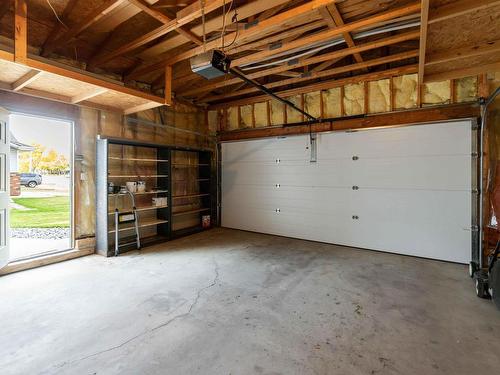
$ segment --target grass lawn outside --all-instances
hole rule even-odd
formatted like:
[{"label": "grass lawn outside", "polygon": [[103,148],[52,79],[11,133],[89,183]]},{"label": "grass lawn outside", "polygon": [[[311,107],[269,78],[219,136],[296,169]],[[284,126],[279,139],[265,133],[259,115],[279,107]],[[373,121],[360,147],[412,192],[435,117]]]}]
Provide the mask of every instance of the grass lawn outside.
[{"label": "grass lawn outside", "polygon": [[58,196],[54,197],[34,198],[13,198],[14,202],[29,209],[30,210],[21,210],[12,208],[10,212],[10,223],[11,228],[43,228],[66,227],[70,227],[70,200],[68,196]]}]

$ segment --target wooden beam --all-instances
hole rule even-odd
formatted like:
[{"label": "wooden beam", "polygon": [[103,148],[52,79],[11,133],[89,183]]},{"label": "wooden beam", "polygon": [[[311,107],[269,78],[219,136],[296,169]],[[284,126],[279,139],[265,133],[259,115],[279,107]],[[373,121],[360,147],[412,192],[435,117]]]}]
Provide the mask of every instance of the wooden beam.
[{"label": "wooden beam", "polygon": [[[156,19],[164,24],[168,24],[173,19],[157,10],[152,8],[146,1],[142,0],[127,0],[136,6],[144,12]],[[175,30],[180,34],[184,36],[191,41],[198,45],[202,45],[203,41],[195,34],[189,30],[181,27]]]},{"label": "wooden beam", "polygon": [[40,77],[43,73],[42,71],[36,70],[31,70],[23,76],[13,83],[11,85],[11,89],[14,91],[18,91],[33,82]]},{"label": "wooden beam", "polygon": [[65,33],[56,38],[44,48],[44,54],[47,55],[51,53],[55,49],[66,44],[85,30],[108,14],[114,10],[126,0],[107,0],[98,7],[92,11],[86,16],[77,24],[71,28]]},{"label": "wooden beam", "polygon": [[229,7],[232,1],[233,0],[203,0],[201,1],[195,1],[189,5],[180,10],[176,14],[176,22],[179,23],[186,24],[199,18],[202,17],[203,12],[205,15],[215,10],[224,6]]},{"label": "wooden beam", "polygon": [[[45,41],[42,47],[41,56],[47,56],[51,52],[48,48],[54,41],[63,30],[66,29],[61,23],[56,20],[56,26],[53,27]],[[78,2],[80,0],[69,0],[60,18],[61,18],[62,22],[67,26],[69,16]]]},{"label": "wooden beam", "polygon": [[[276,92],[274,93],[282,97],[288,97],[304,93],[324,90],[336,87],[341,87],[347,84],[363,82],[364,81],[377,80],[387,78],[394,76],[417,73],[418,65],[416,64],[399,67],[383,71],[365,74],[337,80],[327,80],[305,86]],[[265,101],[270,98],[266,95],[260,95],[247,98],[239,99],[229,102],[225,102],[209,106],[209,109],[217,109],[240,105],[244,105],[254,103]]]},{"label": "wooden beam", "polygon": [[[304,66],[329,61],[335,61],[336,59],[343,58],[354,53],[359,52],[366,51],[401,42],[418,38],[420,34],[418,30],[385,38],[365,43],[366,44],[359,44],[355,47],[351,47],[317,56],[306,58],[294,64],[289,64],[282,66],[275,67],[252,73],[246,75],[250,78],[254,79],[298,68]],[[215,89],[237,83],[241,80],[236,78],[228,79],[225,76],[224,78],[196,89],[180,92],[179,95],[187,96],[206,91],[211,91]]]},{"label": "wooden beam", "polygon": [[[192,13],[182,13],[182,18],[176,18],[144,35],[135,39],[132,41],[123,45],[115,50],[110,52],[106,52],[97,56],[93,60],[91,65],[97,66],[136,49],[143,45],[148,43],[170,32],[175,30],[201,16],[201,11],[194,9]],[[205,13],[212,11],[223,5],[224,2],[229,0],[211,0],[206,2]],[[163,64],[163,66],[168,65],[174,65],[172,64]],[[193,9],[189,5],[187,8]]]},{"label": "wooden beam", "polygon": [[[245,56],[232,61],[232,66],[236,66],[261,60],[267,57],[294,49],[310,45],[330,39],[343,33],[366,27],[374,24],[405,15],[417,12],[420,8],[420,1],[397,9],[381,13],[371,17],[350,23],[335,29],[331,29],[286,43],[277,48],[261,51],[248,56]],[[309,11],[313,11],[324,5],[329,1],[321,0],[314,0],[302,6],[297,7],[262,22],[239,33],[238,39],[240,43],[244,43],[246,37],[253,36],[261,32],[267,28],[283,24],[290,21],[299,14]],[[175,63],[189,58],[203,52],[203,47],[197,47],[189,51],[177,55],[165,61],[149,65],[135,71],[132,75],[136,76],[148,73],[152,71],[161,69],[166,64],[171,65]],[[208,49],[213,48],[219,45],[219,41],[212,41],[207,44]],[[225,36],[228,42],[234,40],[235,35],[232,33]]]},{"label": "wooden beam", "polygon": [[[34,69],[73,79],[100,87],[119,92],[125,94],[145,99],[163,105],[164,103],[164,98],[145,92],[125,86],[123,84],[99,78],[92,74],[72,67],[64,67],[60,65],[56,65],[46,59],[39,57],[36,58],[28,57],[25,65]],[[8,61],[14,61],[14,54],[4,51],[0,51],[0,59]]]},{"label": "wooden beam", "polygon": [[418,85],[421,85],[423,82],[425,66],[426,47],[427,39],[428,18],[429,6],[429,0],[421,0],[420,34],[419,55],[419,62],[418,81]]},{"label": "wooden beam", "polygon": [[492,53],[500,52],[500,40],[494,40],[492,41],[487,41],[459,48],[455,48],[447,50],[435,52],[427,56],[425,66],[445,63],[451,61],[473,57],[482,55]]},{"label": "wooden beam", "polygon": [[15,42],[14,53],[15,61],[21,64],[25,64],[27,59],[27,51],[28,47],[27,36],[27,0],[15,0],[15,13],[14,20],[15,24],[14,35],[14,44]]},{"label": "wooden beam", "polygon": [[272,127],[243,130],[224,131],[219,133],[219,141],[225,142],[242,140],[295,135],[329,131],[340,131],[389,127],[418,125],[419,123],[438,122],[455,119],[477,118],[480,114],[479,105],[467,103],[469,104],[459,104],[411,110],[399,111],[390,113],[366,115],[364,118],[348,119],[339,118],[336,121],[319,123],[313,125]]},{"label": "wooden beam", "polygon": [[478,75],[482,73],[495,72],[500,71],[500,62],[495,63],[459,69],[430,74],[424,77],[424,82],[442,81],[450,79],[455,79],[467,77],[474,76]]},{"label": "wooden beam", "polygon": [[[296,78],[291,78],[263,85],[267,88],[272,89],[278,87],[304,82],[310,80],[329,77],[338,74],[360,70],[364,68],[375,66],[408,59],[418,56],[418,50],[410,51],[365,61],[358,63],[339,67],[328,70],[307,73],[300,77]],[[205,98],[203,102],[222,100],[231,97],[244,95],[260,91],[256,88],[252,87],[247,89],[230,93],[225,93],[221,95],[213,96]]]},{"label": "wooden beam", "polygon": [[85,93],[72,97],[70,101],[72,104],[76,104],[90,99],[98,96],[110,90],[103,88],[98,88],[94,90],[95,91]]},{"label": "wooden beam", "polygon": [[164,87],[165,95],[165,104],[168,105],[172,105],[172,66],[166,66],[165,69],[165,89]]},{"label": "wooden beam", "polygon": [[[345,24],[343,20],[342,16],[340,12],[335,4],[331,4],[319,10],[321,15],[327,23],[329,27],[333,29],[337,27],[342,26]],[[354,47],[355,45],[353,38],[349,32],[343,32],[342,35],[348,47]],[[358,53],[353,55],[355,59],[358,63],[363,61],[362,56]]]},{"label": "wooden beam", "polygon": [[129,108],[124,111],[123,112],[124,115],[128,115],[139,112],[158,107],[162,105],[162,104],[151,102],[149,103],[147,103],[130,108]]},{"label": "wooden beam", "polygon": [[431,8],[429,16],[429,24],[431,24],[449,19],[455,17],[469,13],[475,11],[488,8],[494,6],[500,5],[500,0],[459,0],[457,1],[453,1],[443,6],[436,8]]},{"label": "wooden beam", "polygon": [[[182,45],[187,41],[182,35],[175,35],[177,36],[170,37],[139,53],[140,58],[147,61],[151,59],[160,60],[164,60],[168,58],[167,52]],[[289,0],[256,0],[238,7],[238,19],[245,19],[262,12],[270,8],[278,6],[289,2]],[[208,33],[219,30],[225,17],[221,15],[205,21],[205,31]],[[202,25],[198,25],[191,28],[190,31],[197,35],[202,35],[203,27]],[[226,19],[225,23],[229,26],[234,25],[232,22],[232,14],[226,14]]]}]

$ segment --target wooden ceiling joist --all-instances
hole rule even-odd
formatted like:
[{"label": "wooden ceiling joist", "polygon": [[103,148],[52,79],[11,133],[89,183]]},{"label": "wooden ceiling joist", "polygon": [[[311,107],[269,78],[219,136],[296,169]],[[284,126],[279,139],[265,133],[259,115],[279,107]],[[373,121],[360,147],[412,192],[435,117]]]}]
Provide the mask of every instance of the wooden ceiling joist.
[{"label": "wooden ceiling joist", "polygon": [[[345,24],[341,14],[335,4],[332,4],[320,9],[320,13],[323,17],[329,26],[329,27],[333,29],[337,27],[342,26]],[[342,35],[348,47],[354,47],[355,45],[353,38],[349,32],[344,32]],[[363,59],[359,53],[352,54],[358,63],[363,62]]]},{"label": "wooden ceiling joist", "polygon": [[53,49],[54,46],[50,47],[54,41],[62,31],[67,28],[63,25],[67,25],[69,16],[77,4],[79,0],[69,0],[60,18],[62,22],[57,22],[56,26],[52,28],[52,29],[45,41],[42,47],[41,56],[48,56]]},{"label": "wooden ceiling joist", "polygon": [[[364,74],[337,80],[330,80],[311,84],[307,86],[275,92],[275,93],[281,97],[289,97],[304,93],[325,90],[350,84],[366,81],[378,80],[406,74],[412,74],[418,72],[418,64],[413,64],[373,73]],[[209,106],[209,109],[212,110],[242,105],[252,104],[269,100],[269,96],[265,95],[258,95],[247,98],[239,99]]]},{"label": "wooden ceiling joist", "polygon": [[13,83],[12,83],[11,87],[12,91],[18,91],[30,84],[40,77],[43,73],[42,71],[36,70],[34,70],[34,69],[30,71]]},{"label": "wooden ceiling joist", "polygon": [[418,84],[419,86],[423,83],[425,66],[426,51],[427,39],[428,17],[429,9],[429,0],[422,0],[421,3],[420,31],[419,48],[419,61]]},{"label": "wooden ceiling joist", "polygon": [[476,76],[483,73],[500,71],[500,62],[470,67],[442,72],[441,73],[427,74],[424,78],[424,82],[431,82],[462,78],[465,77]]},{"label": "wooden ceiling joist", "polygon": [[92,11],[86,16],[77,24],[69,29],[67,32],[63,33],[46,46],[44,50],[45,55],[48,55],[52,52],[58,47],[64,45],[80,34],[92,25],[107,15],[115,9],[120,5],[127,0],[106,0],[97,8]]},{"label": "wooden ceiling joist", "polygon": [[460,48],[456,48],[449,50],[440,51],[432,53],[427,55],[425,64],[428,66],[431,65],[446,63],[450,61],[489,54],[494,53],[500,52],[500,40],[495,40],[493,41],[489,41]]},{"label": "wooden ceiling joist", "polygon": [[[112,59],[125,54],[138,48],[172,31],[176,30],[197,18],[201,17],[201,9],[198,7],[193,7],[189,6],[183,9],[188,9],[191,11],[181,12],[177,14],[178,17],[142,36],[128,43],[127,43],[113,51],[104,53],[95,57],[91,64],[94,66],[98,66]],[[205,14],[223,6],[227,1],[229,4],[229,0],[207,0],[205,3]],[[193,3],[192,5],[199,4],[197,3]]]},{"label": "wooden ceiling joist", "polygon": [[[293,64],[288,64],[267,69],[247,74],[250,79],[255,79],[270,75],[275,74],[313,64],[325,62],[330,62],[353,54],[379,48],[390,45],[409,40],[417,39],[419,36],[419,31],[412,31],[406,33],[377,40],[358,45],[354,47],[346,48],[336,51],[304,59]],[[240,82],[240,78],[233,78],[229,79],[225,78],[215,82],[211,82],[198,88],[184,91],[180,91],[180,95],[185,96],[189,96],[227,86]]]},{"label": "wooden ceiling joist", "polygon": [[[187,40],[182,35],[178,35],[166,39],[147,49],[140,53],[139,55],[142,59],[147,60],[151,59],[164,60],[167,58],[166,53],[171,50],[185,44]],[[238,7],[237,13],[240,20],[248,18],[265,11],[270,8],[285,5],[290,1],[288,0],[256,0]],[[205,32],[210,33],[219,30],[224,21],[224,16],[215,17],[205,22]],[[203,25],[197,25],[190,29],[191,32],[197,35],[202,35],[203,29]],[[228,26],[232,24],[232,14],[226,14],[225,18],[225,22]]]},{"label": "wooden ceiling joist", "polygon": [[[263,85],[267,88],[271,89],[282,86],[295,84],[321,78],[330,77],[334,75],[345,73],[362,69],[390,63],[409,59],[418,56],[418,50],[410,51],[391,55],[365,61],[358,63],[321,71],[317,72],[310,72],[301,76],[302,77],[291,78]],[[258,88],[252,87],[247,89],[243,90],[205,98],[202,102],[208,102],[222,100],[231,97],[251,94],[255,92],[259,92]]]},{"label": "wooden ceiling joist", "polygon": [[[167,24],[173,20],[166,15],[159,11],[151,7],[148,3],[143,0],[127,0],[136,6],[144,12],[156,19],[164,24]],[[203,41],[195,34],[188,30],[180,26],[176,31],[180,34],[184,36],[191,41],[198,45],[202,45]]]},{"label": "wooden ceiling joist", "polygon": [[15,0],[14,29],[14,58],[16,62],[23,64],[26,62],[27,58],[28,45],[27,38],[27,0]]},{"label": "wooden ceiling joist", "polygon": [[[269,32],[285,24],[298,16],[318,9],[336,0],[312,0],[300,6],[296,7],[244,29],[237,34],[235,32],[227,34],[222,37],[225,45],[232,43],[237,35],[234,46],[238,46],[243,44],[251,38],[264,32]],[[207,42],[206,47],[202,46],[196,47],[183,53],[180,53],[166,60],[138,69],[131,74],[134,76],[138,76],[152,72],[161,69],[166,65],[172,65],[176,63],[190,58],[211,49],[220,48],[221,40],[218,39]],[[233,66],[239,66],[233,62]]]},{"label": "wooden ceiling joist", "polygon": [[500,5],[500,0],[459,0],[457,1],[453,1],[446,5],[436,8],[430,10],[428,23],[431,24],[442,21],[465,14],[475,11],[488,8],[494,6]]},{"label": "wooden ceiling joist", "polygon": [[90,99],[98,96],[104,93],[109,91],[108,89],[104,88],[98,88],[93,91],[94,92],[85,93],[72,97],[71,100],[70,100],[72,104],[77,104]]}]

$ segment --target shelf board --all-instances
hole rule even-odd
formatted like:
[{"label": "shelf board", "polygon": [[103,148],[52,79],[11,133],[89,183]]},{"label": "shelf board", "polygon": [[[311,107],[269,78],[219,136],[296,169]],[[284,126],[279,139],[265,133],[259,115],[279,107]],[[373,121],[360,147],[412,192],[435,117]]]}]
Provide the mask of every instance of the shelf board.
[{"label": "shelf board", "polygon": [[183,215],[200,212],[208,211],[212,210],[209,208],[200,208],[202,209],[197,209],[172,213],[172,216],[178,216]]},{"label": "shelf board", "polygon": [[[155,194],[164,193],[168,193],[168,190],[158,190],[154,191],[140,192],[132,193],[134,195],[140,195]],[[118,195],[121,196],[128,195],[128,193],[118,193],[116,194],[108,193],[108,196]]]},{"label": "shelf board", "polygon": [[210,164],[196,164],[178,163],[172,163],[172,166],[187,167],[195,167],[202,166],[202,167],[206,166],[210,166]]},{"label": "shelf board", "polygon": [[[166,205],[163,205],[159,206],[151,206],[137,207],[136,211],[139,212],[140,212],[157,209],[168,208],[168,206]],[[114,215],[114,210],[108,213],[109,216]],[[127,211],[132,211],[132,209],[130,209]]]},{"label": "shelf board", "polygon": [[[139,219],[139,228],[143,228],[156,225],[168,223],[168,220],[155,220],[145,221],[141,223]],[[133,225],[128,225],[130,226],[119,228],[118,230],[119,232],[131,230],[134,230],[135,226]],[[108,231],[108,235],[110,233],[115,233],[114,229]]]},{"label": "shelf board", "polygon": [[169,176],[167,175],[142,175],[144,176],[138,175],[108,175],[108,178],[140,178],[138,179],[145,178],[166,178]]},{"label": "shelf board", "polygon": [[200,197],[207,196],[211,195],[208,193],[204,193],[206,194],[198,194],[184,195],[172,196],[173,199],[192,198],[195,197]]},{"label": "shelf board", "polygon": [[161,159],[156,159],[138,158],[125,158],[113,157],[109,157],[109,159],[123,161],[145,162],[169,162],[169,160]]}]

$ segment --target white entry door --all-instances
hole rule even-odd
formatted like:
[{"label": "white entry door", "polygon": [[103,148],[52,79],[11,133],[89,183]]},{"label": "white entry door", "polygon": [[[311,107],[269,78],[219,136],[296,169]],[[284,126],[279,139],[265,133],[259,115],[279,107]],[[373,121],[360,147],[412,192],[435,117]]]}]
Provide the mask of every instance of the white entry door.
[{"label": "white entry door", "polygon": [[465,263],[471,259],[472,175],[472,141],[471,120],[452,122],[353,132],[319,133],[317,143],[317,163],[310,163],[309,135],[305,135],[226,143],[222,144],[222,225],[226,227],[390,252]]},{"label": "white entry door", "polygon": [[9,113],[0,107],[0,269],[9,262],[9,210],[10,195],[9,176],[10,136],[8,122],[9,124]]}]

